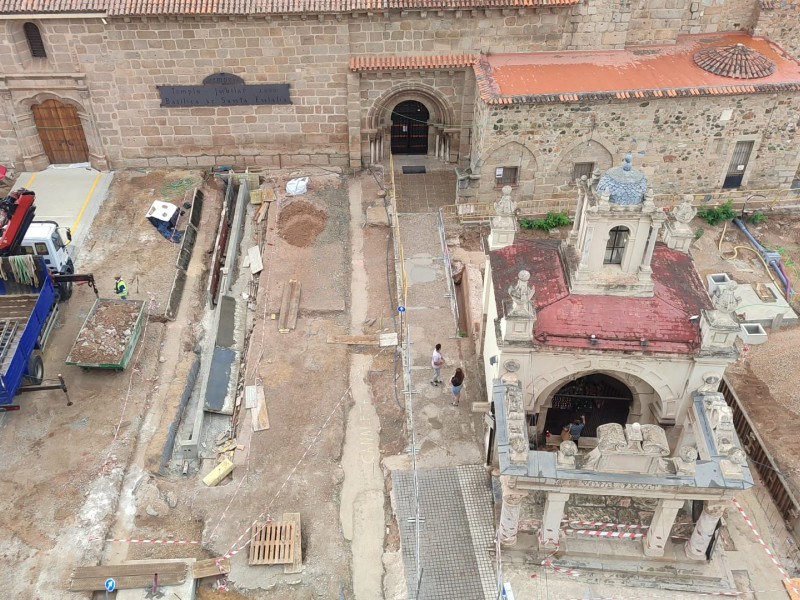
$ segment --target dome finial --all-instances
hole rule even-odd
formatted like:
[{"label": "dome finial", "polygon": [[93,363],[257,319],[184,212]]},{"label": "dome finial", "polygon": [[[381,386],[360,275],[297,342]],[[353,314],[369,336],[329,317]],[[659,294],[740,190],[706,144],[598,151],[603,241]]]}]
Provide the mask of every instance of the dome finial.
[{"label": "dome finial", "polygon": [[632,155],[629,153],[625,155],[624,160],[623,166],[622,166],[625,171],[630,171],[632,168]]}]

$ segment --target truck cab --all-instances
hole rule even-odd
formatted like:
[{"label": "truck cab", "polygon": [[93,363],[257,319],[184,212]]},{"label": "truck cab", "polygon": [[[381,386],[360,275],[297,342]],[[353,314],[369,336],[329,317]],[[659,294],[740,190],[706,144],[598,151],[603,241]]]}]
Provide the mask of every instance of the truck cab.
[{"label": "truck cab", "polygon": [[[73,262],[68,253],[66,247],[67,242],[71,240],[71,233],[69,229],[61,227],[54,221],[33,221],[25,234],[20,247],[20,252],[25,254],[42,257],[44,262],[51,274],[74,274]],[[66,242],[61,233],[62,229],[66,232]]]}]

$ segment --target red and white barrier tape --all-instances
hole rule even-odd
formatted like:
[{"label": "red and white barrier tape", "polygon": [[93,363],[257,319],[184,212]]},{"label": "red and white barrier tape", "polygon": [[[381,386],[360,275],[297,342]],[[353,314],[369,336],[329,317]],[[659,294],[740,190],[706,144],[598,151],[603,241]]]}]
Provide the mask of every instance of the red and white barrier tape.
[{"label": "red and white barrier tape", "polygon": [[124,539],[111,538],[103,540],[106,542],[135,543],[141,543],[160,544],[165,545],[169,544],[176,545],[197,545],[203,543],[200,541],[174,540],[139,539]]},{"label": "red and white barrier tape", "polygon": [[568,534],[590,535],[591,536],[605,537],[622,538],[636,539],[644,537],[647,534],[643,533],[611,531],[583,530],[567,529],[562,530]]},{"label": "red and white barrier tape", "polygon": [[563,567],[558,567],[552,564],[548,557],[542,561],[542,565],[551,568],[555,573],[563,574],[574,577],[579,577],[579,572]]},{"label": "red and white barrier tape", "polygon": [[[315,444],[322,432],[328,424],[335,413],[341,405],[346,397],[351,395],[351,386],[349,386],[340,399],[335,405],[327,417],[305,449],[303,453],[271,500],[264,509],[250,524],[238,538],[231,545],[226,553],[218,559],[218,562],[223,559],[232,557],[237,554],[247,546],[249,539],[242,541],[258,522],[263,521],[269,509],[276,501],[310,450]],[[269,520],[275,520],[270,517]]]},{"label": "red and white barrier tape", "polygon": [[630,529],[645,529],[649,528],[649,525],[625,524],[615,523],[597,522],[591,521],[569,520],[566,519],[561,522],[570,525],[576,525],[600,527],[610,527]]},{"label": "red and white barrier tape", "polygon": [[[691,599],[701,596],[720,596],[735,597],[747,595],[785,592],[784,588],[779,589],[765,590],[759,590],[708,592],[693,592],[689,595],[685,594],[672,595],[668,597],[670,600]],[[664,600],[665,595],[644,595],[642,596],[594,596],[590,598],[566,598],[560,600],[649,600],[653,599]]]},{"label": "red and white barrier tape", "polygon": [[796,596],[800,596],[800,593],[793,583],[787,572],[783,568],[760,535],[749,518],[746,514],[736,498],[732,498],[732,501],[745,521],[748,525],[763,548],[783,577],[788,586]]}]

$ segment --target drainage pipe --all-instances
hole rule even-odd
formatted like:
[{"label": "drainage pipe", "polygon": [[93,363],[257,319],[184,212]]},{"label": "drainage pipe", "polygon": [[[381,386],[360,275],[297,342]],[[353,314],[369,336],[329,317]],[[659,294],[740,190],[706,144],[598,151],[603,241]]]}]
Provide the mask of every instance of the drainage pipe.
[{"label": "drainage pipe", "polygon": [[792,291],[790,281],[781,262],[781,256],[779,252],[764,248],[754,237],[748,230],[745,225],[738,217],[733,219],[733,223],[742,230],[742,231],[760,253],[763,260],[775,271],[785,288],[785,296],[788,302]]}]

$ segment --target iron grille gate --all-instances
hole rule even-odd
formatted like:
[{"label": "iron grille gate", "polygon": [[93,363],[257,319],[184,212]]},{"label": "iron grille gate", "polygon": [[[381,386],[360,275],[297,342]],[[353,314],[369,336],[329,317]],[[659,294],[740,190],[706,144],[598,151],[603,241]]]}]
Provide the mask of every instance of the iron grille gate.
[{"label": "iron grille gate", "polygon": [[736,143],[723,186],[724,189],[733,188],[737,188],[741,186],[744,175],[754,143],[751,141],[741,141]]}]

